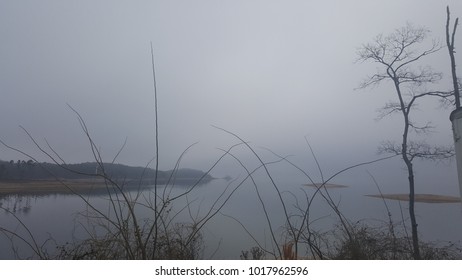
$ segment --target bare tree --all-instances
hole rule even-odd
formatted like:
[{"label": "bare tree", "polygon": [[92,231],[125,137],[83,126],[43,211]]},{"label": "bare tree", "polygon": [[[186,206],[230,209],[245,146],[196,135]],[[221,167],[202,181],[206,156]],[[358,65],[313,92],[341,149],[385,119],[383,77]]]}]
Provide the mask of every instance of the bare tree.
[{"label": "bare tree", "polygon": [[449,53],[451,64],[452,77],[454,90],[454,95],[455,99],[456,109],[460,108],[460,96],[458,80],[456,72],[455,56],[454,43],[455,39],[455,35],[458,23],[458,18],[455,20],[452,34],[450,36],[450,25],[449,27],[450,21],[450,15],[449,6],[447,6],[447,11],[446,34],[446,41]]},{"label": "bare tree", "polygon": [[415,201],[415,184],[413,164],[413,160],[417,158],[427,158],[435,159],[448,157],[452,155],[452,149],[432,147],[424,142],[410,141],[410,131],[421,132],[427,132],[431,127],[429,123],[420,126],[411,120],[411,113],[419,99],[432,96],[448,100],[452,93],[437,91],[427,91],[425,86],[440,81],[442,74],[434,71],[430,66],[416,67],[417,63],[422,59],[436,52],[442,48],[434,40],[425,50],[419,50],[417,46],[424,43],[429,31],[421,27],[415,27],[409,23],[404,27],[396,30],[388,36],[379,35],[370,43],[360,47],[357,54],[359,62],[370,61],[379,65],[377,72],[361,83],[360,88],[364,89],[371,86],[375,86],[385,81],[391,81],[394,88],[396,100],[386,104],[381,109],[381,118],[397,112],[402,115],[403,127],[402,141],[399,145],[392,142],[387,142],[379,149],[384,152],[400,155],[405,163],[408,175],[409,189],[409,212],[411,223],[413,247],[413,256],[416,260],[421,258],[414,205]]}]

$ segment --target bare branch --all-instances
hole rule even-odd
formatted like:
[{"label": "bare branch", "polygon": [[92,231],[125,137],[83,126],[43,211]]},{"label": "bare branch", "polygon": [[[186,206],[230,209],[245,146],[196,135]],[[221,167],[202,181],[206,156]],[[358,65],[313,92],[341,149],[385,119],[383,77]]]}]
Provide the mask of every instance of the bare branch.
[{"label": "bare branch", "polygon": [[387,116],[391,115],[392,114],[397,113],[402,111],[402,108],[399,102],[389,101],[382,107],[376,110],[380,113],[376,120],[380,120]]},{"label": "bare branch", "polygon": [[430,66],[425,66],[427,67],[422,67],[417,70],[413,71],[408,67],[401,68],[396,70],[397,76],[397,80],[398,78],[400,84],[405,83],[411,83],[420,86],[426,83],[434,83],[442,79],[442,73],[438,72],[434,72]]},{"label": "bare branch", "polygon": [[371,86],[375,86],[379,84],[381,82],[390,78],[388,75],[380,73],[376,73],[378,74],[374,74],[374,75],[367,78],[358,86],[358,89],[364,89]]},{"label": "bare branch", "polygon": [[400,145],[398,145],[394,142],[390,141],[385,141],[381,143],[381,144],[378,148],[378,153],[380,154],[384,154],[384,153],[388,154],[401,155],[401,153],[402,149]]},{"label": "bare branch", "polygon": [[431,131],[431,130],[435,128],[435,127],[431,125],[431,122],[427,122],[425,125],[421,126],[414,125],[413,122],[409,122],[409,126],[418,134],[423,133],[427,133]]},{"label": "bare branch", "polygon": [[[406,154],[411,160],[418,158],[423,159],[438,160],[442,160],[450,158],[454,155],[454,149],[451,147],[437,146],[433,146],[428,144],[424,141],[417,142],[411,141],[407,143]],[[390,154],[401,155],[403,151],[402,146],[395,143],[391,141],[384,141],[379,147],[379,153],[386,153]]]},{"label": "bare branch", "polygon": [[417,28],[408,23],[406,26],[385,37],[382,35],[377,36],[372,43],[364,45],[357,51],[358,61],[361,62],[371,61],[379,64],[383,66],[383,71],[379,71],[361,83],[359,88],[365,88],[369,86],[376,85],[387,79],[393,80],[396,84],[407,83],[411,83],[419,85],[426,83],[432,83],[441,79],[441,74],[433,71],[430,67],[426,67],[422,68],[417,71],[410,69],[409,65],[419,60],[424,57],[436,52],[441,49],[438,43],[432,42],[431,46],[423,51],[418,51],[415,47],[415,45],[424,41],[429,31],[423,27]]},{"label": "bare branch", "polygon": [[450,158],[454,155],[454,151],[452,147],[432,146],[424,142],[415,142],[411,141],[408,145],[408,154],[412,159],[417,158],[435,160],[441,160]]}]

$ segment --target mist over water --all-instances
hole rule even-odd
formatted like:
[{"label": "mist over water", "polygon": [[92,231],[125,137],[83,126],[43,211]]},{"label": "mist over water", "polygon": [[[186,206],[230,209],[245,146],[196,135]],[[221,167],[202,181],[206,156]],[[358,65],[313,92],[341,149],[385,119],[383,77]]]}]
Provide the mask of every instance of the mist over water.
[{"label": "mist over water", "polygon": [[[217,178],[230,177],[231,181],[217,179],[199,187],[172,205],[172,212],[181,211],[174,220],[180,223],[196,221],[212,210],[216,210],[230,197],[217,214],[202,228],[205,244],[203,258],[234,259],[258,243],[272,252],[270,230],[256,188],[260,192],[278,242],[286,242],[284,209],[279,196],[284,200],[289,215],[298,214],[315,191],[303,184],[317,183],[348,167],[387,156],[376,154],[382,140],[400,141],[403,120],[392,115],[377,122],[378,110],[394,98],[392,83],[361,91],[355,90],[363,79],[376,73],[376,65],[355,63],[359,47],[381,34],[385,36],[409,22],[430,29],[428,40],[418,47],[423,51],[433,40],[443,42],[446,6],[450,6],[454,17],[461,17],[462,4],[461,0],[435,1],[412,0],[404,1],[208,1],[81,1],[77,4],[72,1],[5,1],[0,4],[0,43],[1,140],[30,155],[39,162],[51,161],[17,125],[23,126],[43,147],[51,146],[67,163],[94,161],[93,148],[98,148],[104,162],[111,162],[117,154],[117,162],[133,166],[144,166],[158,156],[161,170],[171,170],[188,146],[197,142],[181,159],[181,167],[206,170],[231,146],[241,144],[230,151],[252,172],[261,163],[237,138],[219,128],[234,132],[252,146],[266,164],[272,178],[261,167],[254,173],[255,187],[249,178],[239,185],[248,173],[231,155],[226,155],[210,173]],[[0,197],[0,205],[13,213],[0,210],[0,226],[31,238],[19,221],[23,222],[40,244],[48,240],[46,247],[52,252],[57,245],[85,237],[88,224],[80,213],[87,208],[81,198],[70,195]],[[345,185],[349,188],[328,189],[342,213],[353,222],[362,221],[379,224],[388,219],[384,201],[364,196],[379,193],[376,183],[383,194],[408,193],[408,182],[404,164],[398,157],[350,169],[334,177],[329,183]],[[459,241],[462,236],[462,204],[434,204],[416,203],[416,211],[421,239],[425,241]],[[415,160],[416,193],[459,196],[455,161],[433,162]],[[412,139],[426,139],[430,145],[447,145],[453,142],[448,108],[442,108],[436,100],[421,101],[411,120],[418,126],[431,122],[433,133],[422,135],[411,134]],[[451,89],[449,62],[444,48],[415,67],[420,70],[430,66],[443,74],[443,79],[430,87],[440,90]],[[330,230],[339,220],[321,197],[316,197],[310,210],[313,229]],[[386,201],[394,220],[409,223],[407,202]],[[0,160],[30,160],[26,155],[0,144]],[[14,258],[7,236],[0,234],[0,258]],[[159,107],[154,109],[152,65],[149,46],[153,46]],[[70,104],[85,120],[95,146],[90,145],[74,113],[66,104]],[[104,211],[111,211],[106,196],[90,196],[90,201]],[[16,239],[19,256],[26,258],[32,254]],[[152,218],[148,209],[139,206],[137,214],[146,219]],[[306,172],[307,176],[280,158],[285,158]],[[184,192],[186,188],[178,186],[171,190],[172,194]],[[321,171],[308,147],[306,138],[312,146]],[[455,46],[462,46],[462,37],[457,34]]]},{"label": "mist over water", "polygon": [[[252,181],[248,179],[240,185],[247,175],[242,168],[231,169],[225,164],[226,170],[217,169],[216,173],[224,172],[232,177],[231,181],[217,179],[198,187],[192,192],[172,205],[173,212],[183,209],[175,218],[175,222],[189,222],[200,219],[212,208],[217,210],[229,195],[234,192],[223,207],[202,229],[205,247],[202,257],[206,259],[238,259],[242,251],[257,245],[253,238],[260,244],[272,252],[270,231]],[[329,189],[330,194],[342,213],[352,222],[361,221],[373,225],[382,225],[387,222],[388,217],[384,203],[381,199],[367,197],[363,195],[379,193],[370,175],[377,181],[383,193],[407,193],[407,179],[398,158],[384,161],[351,169],[333,178],[330,183],[345,185],[349,188]],[[12,211],[32,232],[39,243],[52,238],[59,244],[86,237],[83,226],[87,226],[84,217],[77,214],[85,210],[85,204],[80,198],[70,195],[51,195],[38,197],[8,197],[1,200],[2,206]],[[422,241],[448,241],[459,242],[462,231],[462,218],[461,203],[430,204],[416,203],[416,212]],[[267,165],[271,175],[280,191],[290,215],[299,213],[295,204],[306,205],[306,196],[311,197],[316,190],[302,185],[312,182],[296,169],[284,162]],[[458,196],[457,181],[454,177],[454,162],[436,163],[417,163],[417,193],[427,193]],[[260,169],[253,174],[259,191],[267,209],[277,240],[282,243],[287,240],[284,234],[285,218],[282,206],[275,188],[264,170]],[[310,210],[310,218],[313,222],[312,228],[321,231],[332,229],[338,222],[336,215],[321,197],[316,197]],[[407,202],[386,200],[395,223],[401,221],[403,217],[408,226],[408,210]],[[3,226],[27,235],[12,215],[2,211],[0,217]],[[8,240],[3,235],[0,239],[1,258],[9,259],[14,257]],[[109,209],[107,200],[102,196],[94,196],[89,199],[100,209]],[[348,166],[333,169],[326,163],[322,173],[325,180],[338,171]],[[322,181],[318,170],[309,168],[305,170],[316,183]],[[184,185],[166,189],[172,196],[185,191]],[[151,212],[138,207],[140,217],[150,218]],[[19,251],[21,257],[29,257],[30,251]],[[47,245],[51,253],[55,247],[53,242],[49,241]],[[14,243],[20,248],[25,249],[17,239]],[[159,186],[158,192],[163,192],[164,188]],[[251,167],[254,160],[248,160]],[[189,209],[183,208],[189,203]],[[312,164],[306,161],[306,165]]]}]

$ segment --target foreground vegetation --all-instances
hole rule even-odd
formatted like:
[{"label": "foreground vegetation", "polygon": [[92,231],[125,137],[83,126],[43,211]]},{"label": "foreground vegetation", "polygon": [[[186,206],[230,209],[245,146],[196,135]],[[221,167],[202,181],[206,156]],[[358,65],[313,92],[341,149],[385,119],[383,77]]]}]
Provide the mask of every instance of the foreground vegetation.
[{"label": "foreground vegetation", "polygon": [[[2,208],[17,219],[18,227],[12,229],[0,227],[0,232],[10,240],[14,251],[16,241],[27,245],[33,253],[29,258],[50,259],[200,259],[204,248],[203,228],[218,215],[234,194],[247,181],[253,185],[256,195],[256,202],[264,212],[262,219],[269,231],[270,244],[263,245],[241,224],[243,228],[255,242],[256,246],[242,251],[241,259],[402,259],[462,259],[461,249],[458,244],[450,243],[438,244],[422,242],[419,235],[414,207],[416,201],[413,160],[419,158],[440,159],[450,157],[453,153],[451,149],[430,146],[424,142],[413,142],[408,139],[409,131],[422,132],[428,131],[429,125],[419,126],[410,121],[409,115],[417,99],[430,96],[442,98],[446,102],[450,102],[453,94],[458,98],[458,92],[427,91],[425,84],[432,84],[441,78],[440,73],[434,73],[428,68],[419,68],[419,72],[412,72],[410,65],[423,57],[439,51],[440,47],[434,44],[422,52],[407,49],[423,41],[428,31],[422,28],[414,29],[410,24],[387,37],[379,35],[373,44],[365,45],[359,53],[359,61],[371,60],[383,67],[382,71],[373,75],[361,85],[365,88],[389,79],[393,84],[399,101],[384,104],[382,117],[398,112],[403,115],[404,129],[403,138],[400,144],[385,142],[380,149],[391,156],[348,167],[325,179],[322,169],[308,141],[308,145],[321,177],[321,183],[316,183],[309,172],[289,161],[286,157],[274,154],[275,160],[267,163],[247,141],[232,132],[217,128],[237,141],[235,145],[222,150],[222,154],[207,171],[196,177],[194,183],[189,184],[179,192],[174,188],[181,177],[180,163],[184,153],[180,156],[172,171],[164,173],[159,170],[159,158],[157,98],[153,51],[151,45],[155,103],[155,169],[144,168],[120,170],[120,165],[111,164],[105,163],[81,115],[73,109],[88,140],[94,163],[79,166],[67,164],[50,146],[44,148],[25,130],[26,134],[41,153],[54,164],[41,163],[32,156],[1,141],[3,145],[25,156],[27,161],[0,162],[0,179],[6,180],[40,178],[46,173],[84,201],[86,206],[82,216],[86,219],[85,228],[87,236],[82,240],[57,245],[55,251],[48,251],[45,245],[49,240],[41,243],[21,220],[8,209]],[[410,235],[404,218],[397,223],[393,220],[386,203],[389,220],[377,226],[362,222],[352,221],[347,218],[329,192],[330,181],[338,175],[356,167],[387,159],[399,155],[406,165],[409,181],[409,201]],[[211,179],[210,173],[224,157],[234,160],[245,173],[244,178],[232,180],[210,207],[200,215],[192,215],[188,195],[196,191],[196,187],[205,181]],[[279,162],[285,162],[301,173],[316,190],[312,192],[291,193],[295,201],[286,199],[268,167]],[[70,182],[61,178],[90,178],[98,180],[107,199],[108,207],[104,210],[97,208],[88,198],[75,190]],[[264,173],[269,183],[265,186],[271,189],[284,218],[284,225],[275,224],[261,193],[261,187],[255,180],[256,171]],[[315,200],[324,202],[336,219],[331,229],[317,228],[313,225],[317,218],[312,215]],[[126,178],[134,178],[141,183],[147,177],[152,186],[147,193],[139,191],[133,195],[125,189]],[[234,152],[237,147],[242,148],[257,162],[257,166],[249,166]],[[179,221],[177,216],[184,212],[189,213],[190,222]],[[148,218],[142,218],[138,215],[140,208],[150,213]],[[278,233],[276,228],[284,227],[283,233]],[[448,50],[453,54],[454,41]],[[415,87],[403,86],[410,84]]]},{"label": "foreground vegetation", "polygon": [[[17,228],[5,228],[0,225],[0,231],[11,241],[12,249],[19,243],[25,244],[33,254],[25,258],[44,259],[204,259],[204,250],[207,243],[204,239],[203,228],[210,220],[221,214],[221,210],[233,197],[234,192],[249,181],[255,190],[256,200],[263,211],[266,227],[270,230],[271,244],[262,245],[248,230],[249,238],[254,238],[255,246],[251,248],[242,248],[241,259],[413,259],[413,245],[404,221],[395,221],[388,210],[389,220],[374,224],[363,221],[350,221],[338,207],[338,203],[331,194],[338,186],[329,182],[338,175],[356,167],[370,164],[376,161],[367,162],[348,167],[324,180],[321,166],[318,170],[323,178],[322,183],[315,183],[311,174],[291,162],[285,157],[275,155],[276,159],[270,162],[264,162],[261,156],[245,141],[241,139],[239,144],[224,150],[222,155],[207,172],[203,172],[186,186],[177,189],[175,176],[180,173],[180,159],[164,183],[165,187],[157,190],[157,202],[154,201],[154,191],[160,184],[141,190],[126,189],[123,181],[115,180],[106,171],[111,169],[105,167],[106,163],[95,161],[101,172],[84,173],[98,181],[102,188],[102,195],[108,199],[109,210],[100,210],[88,197],[75,192],[76,188],[68,181],[56,180],[55,185],[68,190],[81,198],[86,204],[86,208],[81,213],[86,225],[87,236],[82,239],[71,240],[67,243],[50,246],[53,240],[39,241],[18,218]],[[192,203],[184,205],[179,199],[195,192],[197,186],[211,178],[210,173],[217,164],[226,157],[230,158],[240,165],[247,175],[239,180],[231,180],[228,186],[207,211],[201,216],[194,217],[188,222],[177,219],[177,216],[192,209]],[[281,195],[282,192],[268,166],[283,162],[290,164],[311,182],[310,189],[302,189],[302,193],[292,195],[297,198],[295,204],[289,197]],[[447,242],[433,243],[419,241],[419,247],[423,259],[462,259],[461,247],[456,243]],[[262,187],[254,174],[262,170],[271,183],[274,191],[285,214],[285,225],[276,224],[267,209],[271,206],[265,203],[261,196]],[[315,201],[321,201],[329,206],[331,212],[336,218],[329,228],[315,226],[317,218],[312,213]],[[237,147],[247,149],[260,163],[252,167],[245,164],[234,152]],[[151,212],[151,218],[142,218],[137,215],[140,209]],[[71,172],[70,165],[56,164],[52,166]],[[15,213],[4,207],[2,208],[16,218]],[[25,257],[21,252],[17,252],[17,258]],[[312,153],[313,158],[317,162],[316,155]],[[79,176],[85,174],[79,169]],[[275,229],[284,227],[282,232]],[[42,163],[34,162],[38,167]],[[385,197],[381,197],[386,204]]]}]

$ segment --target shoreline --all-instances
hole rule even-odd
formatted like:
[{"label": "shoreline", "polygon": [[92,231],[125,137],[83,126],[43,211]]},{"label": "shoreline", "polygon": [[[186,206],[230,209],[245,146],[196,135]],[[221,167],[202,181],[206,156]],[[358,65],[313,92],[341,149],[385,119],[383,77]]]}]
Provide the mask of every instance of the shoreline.
[{"label": "shoreline", "polygon": [[96,190],[104,190],[106,185],[103,179],[74,179],[70,180],[66,180],[16,180],[0,181],[0,196],[13,195],[23,195],[68,194],[90,192]]},{"label": "shoreline", "polygon": [[[23,180],[8,180],[0,181],[0,197],[12,195],[40,195],[63,194],[103,194],[114,190],[113,186],[102,178],[87,178],[85,179],[63,179]],[[141,181],[136,179],[122,181],[120,183],[120,187],[126,190],[147,189],[154,185],[154,179],[145,179]],[[191,185],[196,183],[200,178],[177,178],[174,180],[175,186]],[[207,183],[215,178],[203,179],[198,185]],[[157,183],[159,185],[163,185],[167,183],[164,179],[160,179]]]},{"label": "shoreline", "polygon": [[[461,197],[443,195],[427,194],[415,194],[415,202],[426,203],[461,203]],[[409,194],[387,194],[379,195],[381,194],[378,194],[374,195],[366,195],[364,196],[375,198],[380,198],[392,200],[405,201],[409,201]]]}]

